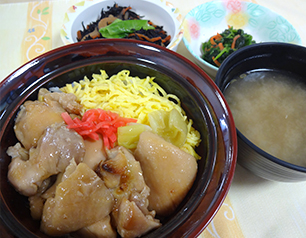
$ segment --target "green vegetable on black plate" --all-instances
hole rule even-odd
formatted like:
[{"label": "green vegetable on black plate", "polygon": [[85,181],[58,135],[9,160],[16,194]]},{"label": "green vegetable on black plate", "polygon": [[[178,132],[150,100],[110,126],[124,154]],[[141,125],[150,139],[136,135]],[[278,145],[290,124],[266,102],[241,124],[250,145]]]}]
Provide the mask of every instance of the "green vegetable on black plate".
[{"label": "green vegetable on black plate", "polygon": [[241,29],[233,29],[233,27],[229,27],[229,28],[225,30],[220,34],[218,33],[210,38],[207,42],[203,43],[202,48],[203,52],[202,59],[218,67],[221,65],[221,64],[230,54],[243,47],[256,43],[253,39],[252,35],[246,33]]}]

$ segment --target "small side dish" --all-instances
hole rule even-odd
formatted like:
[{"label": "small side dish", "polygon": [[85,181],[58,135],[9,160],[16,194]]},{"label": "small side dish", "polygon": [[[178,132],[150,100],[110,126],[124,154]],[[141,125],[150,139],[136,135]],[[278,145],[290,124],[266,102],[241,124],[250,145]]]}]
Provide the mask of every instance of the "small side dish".
[{"label": "small side dish", "polygon": [[209,63],[219,67],[224,60],[231,54],[237,50],[249,45],[256,43],[252,35],[245,33],[243,29],[234,29],[233,26],[228,26],[228,29],[224,30],[221,34],[218,33],[210,38],[208,41],[204,42],[202,47],[203,53],[202,58]]},{"label": "small side dish", "polygon": [[[78,42],[78,31],[83,31],[82,24],[85,28],[98,20],[102,16],[101,11],[103,8],[104,13],[110,10],[110,9],[114,4],[124,7],[124,9],[115,10],[111,15],[122,15],[121,20],[126,21],[129,17],[131,21],[138,16],[139,16],[141,20],[146,20],[153,23],[156,30],[155,31],[166,31],[168,36],[171,37],[170,41],[166,48],[176,52],[178,45],[182,39],[184,30],[182,23],[183,17],[178,8],[169,1],[143,0],[115,0],[117,1],[109,0],[86,0],[74,4],[68,8],[65,14],[62,27],[60,33],[60,37],[65,45]],[[153,35],[149,38],[155,38],[160,36],[164,39],[161,35],[156,35],[156,33],[151,30]],[[130,36],[133,37],[145,38],[142,36]],[[141,31],[140,34],[144,34]]]},{"label": "small side dish", "polygon": [[[296,44],[301,44],[302,42],[298,33],[294,27],[283,17],[267,8],[249,1],[244,1],[238,0],[232,1],[217,0],[213,1],[209,1],[199,5],[189,11],[184,20],[184,34],[183,41],[193,60],[207,73],[212,77],[215,78],[219,67],[211,59],[210,63],[202,58],[204,52],[202,48],[203,42],[207,42],[211,37],[223,31],[231,26],[235,29],[243,29],[246,33],[250,34],[257,43],[266,42],[284,42]],[[220,64],[221,56],[217,60]]]},{"label": "small side dish", "polygon": [[95,39],[102,38],[120,38],[133,39],[145,41],[157,44],[166,47],[169,45],[171,38],[163,28],[163,26],[159,26],[155,24],[149,20],[145,20],[143,15],[141,16],[132,10],[132,7],[128,6],[120,6],[116,3],[112,6],[108,6],[107,10],[102,7],[101,14],[96,21],[92,22],[85,27],[82,21],[83,30],[79,30],[77,33],[77,41],[82,41]]}]

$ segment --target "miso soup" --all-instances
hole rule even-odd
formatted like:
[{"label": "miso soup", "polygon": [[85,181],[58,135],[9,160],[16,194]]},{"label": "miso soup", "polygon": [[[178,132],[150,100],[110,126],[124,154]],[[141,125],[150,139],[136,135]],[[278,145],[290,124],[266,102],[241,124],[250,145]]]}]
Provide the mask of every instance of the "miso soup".
[{"label": "miso soup", "polygon": [[266,152],[280,159],[290,163],[306,167],[306,85],[291,75],[286,75],[280,72],[266,71],[258,71],[245,74],[232,81],[225,90],[224,94],[232,112],[237,129],[253,143]]}]

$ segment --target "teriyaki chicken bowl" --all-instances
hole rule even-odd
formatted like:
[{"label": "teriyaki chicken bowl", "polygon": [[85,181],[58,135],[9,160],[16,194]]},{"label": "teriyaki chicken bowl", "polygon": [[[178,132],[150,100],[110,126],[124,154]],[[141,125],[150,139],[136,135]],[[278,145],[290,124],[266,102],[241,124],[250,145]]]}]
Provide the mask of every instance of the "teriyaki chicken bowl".
[{"label": "teriyaki chicken bowl", "polygon": [[209,223],[221,205],[229,189],[234,174],[237,152],[237,138],[232,116],[222,95],[211,79],[195,65],[175,52],[153,44],[121,39],[76,43],[53,50],[36,58],[18,69],[1,82],[1,217],[9,236],[26,237],[155,237],[198,236]]}]

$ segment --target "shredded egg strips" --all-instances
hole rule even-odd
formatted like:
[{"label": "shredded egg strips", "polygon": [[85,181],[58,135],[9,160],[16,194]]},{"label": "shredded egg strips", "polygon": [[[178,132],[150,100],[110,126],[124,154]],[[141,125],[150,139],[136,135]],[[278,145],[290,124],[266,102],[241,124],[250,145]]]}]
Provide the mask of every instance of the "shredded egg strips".
[{"label": "shredded egg strips", "polygon": [[66,93],[73,93],[83,106],[82,115],[87,109],[99,108],[117,113],[122,117],[133,118],[137,119],[137,123],[149,125],[148,113],[157,110],[171,111],[173,108],[178,110],[181,114],[186,122],[188,130],[186,142],[181,149],[191,154],[197,159],[202,158],[195,152],[194,148],[201,142],[200,133],[193,128],[191,119],[188,120],[184,110],[180,107],[180,99],[176,96],[172,94],[167,94],[158,84],[154,82],[154,77],[147,77],[143,79],[129,76],[130,71],[126,70],[123,70],[116,75],[111,76],[110,79],[105,70],[100,70],[100,74],[92,74],[92,80],[90,80],[85,76],[83,80],[69,84],[62,88],[60,90]]}]

